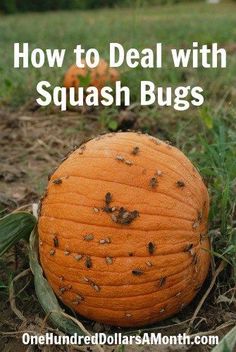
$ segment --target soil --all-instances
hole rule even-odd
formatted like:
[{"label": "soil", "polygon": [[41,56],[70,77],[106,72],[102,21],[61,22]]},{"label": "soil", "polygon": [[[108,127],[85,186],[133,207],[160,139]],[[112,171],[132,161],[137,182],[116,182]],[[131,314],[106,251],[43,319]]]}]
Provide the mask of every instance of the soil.
[{"label": "soil", "polygon": [[[47,182],[47,176],[58,164],[67,153],[75,146],[81,144],[84,140],[107,130],[106,126],[102,126],[99,116],[98,111],[72,111],[64,113],[58,113],[58,111],[41,111],[33,104],[29,104],[16,112],[11,112],[7,110],[0,110],[0,206],[1,216],[17,208],[31,210],[33,203],[38,201]],[[19,351],[45,351],[97,351],[96,347],[86,347],[30,346],[22,346],[21,337],[23,331],[33,331],[37,332],[56,331],[44,321],[45,316],[35,294],[32,274],[27,275],[16,283],[15,292],[23,291],[16,298],[17,307],[24,316],[24,321],[20,320],[11,309],[7,289],[0,290],[0,350],[4,352]],[[214,331],[217,327],[236,319],[236,313],[232,311],[226,303],[215,305],[215,295],[213,290],[200,311],[191,329],[192,333],[213,331],[212,334],[222,337],[231,326]],[[0,264],[0,283],[9,281],[11,277],[16,275],[29,267],[27,255],[27,244],[19,243],[10,251],[4,257]],[[168,335],[173,335],[185,332],[189,327],[189,322],[203,294],[210,283],[211,279],[210,274],[204,286],[193,303],[182,312],[173,318],[159,324],[155,331]],[[147,118],[144,125],[144,118],[135,109],[131,111],[121,111],[117,113],[118,128],[124,129],[139,129],[146,132]],[[133,346],[125,347],[125,351],[181,351],[185,350],[201,352],[210,350],[209,346],[200,346],[186,348],[182,346]],[[168,129],[166,123],[159,124],[157,129],[156,123],[150,120],[148,132],[165,139],[169,139]],[[96,331],[107,330],[108,328],[92,322],[85,322],[87,327]],[[105,351],[117,350],[117,346],[104,347]],[[174,123],[170,117],[168,124]]]}]

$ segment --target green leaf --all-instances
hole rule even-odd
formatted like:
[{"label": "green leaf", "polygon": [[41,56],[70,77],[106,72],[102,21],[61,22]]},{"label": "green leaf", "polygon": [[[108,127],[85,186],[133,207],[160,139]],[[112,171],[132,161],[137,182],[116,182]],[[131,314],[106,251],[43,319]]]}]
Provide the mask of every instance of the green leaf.
[{"label": "green leaf", "polygon": [[199,109],[199,111],[200,117],[203,122],[208,129],[212,129],[213,127],[213,119],[212,115],[209,114],[211,113],[209,113],[207,108],[201,108],[203,109]]},{"label": "green leaf", "polygon": [[87,76],[78,75],[79,82],[79,86],[82,87],[86,88],[87,87],[90,85],[91,80],[91,76],[89,70],[86,75]]},{"label": "green leaf", "polygon": [[118,126],[118,122],[115,120],[111,120],[110,122],[109,120],[108,127],[109,129],[114,131],[117,130]]},{"label": "green leaf", "polygon": [[236,326],[230,330],[223,338],[217,346],[212,349],[212,352],[231,352],[235,351],[236,345]]},{"label": "green leaf", "polygon": [[9,79],[5,78],[4,81],[5,84],[7,88],[8,88],[12,87],[12,83]]},{"label": "green leaf", "polygon": [[82,330],[72,319],[68,318],[64,315],[64,312],[60,306],[56,297],[53,291],[48,282],[43,275],[43,271],[39,263],[38,258],[38,235],[36,229],[31,233],[30,240],[29,257],[31,270],[34,276],[34,282],[36,294],[41,305],[44,311],[48,317],[55,327],[64,332],[71,335],[75,333],[79,335],[86,335],[85,331]]},{"label": "green leaf", "polygon": [[21,239],[28,240],[31,232],[34,227],[36,223],[36,218],[29,213],[25,212],[19,212],[17,213],[13,213],[4,217],[0,219],[0,257],[11,247]]}]

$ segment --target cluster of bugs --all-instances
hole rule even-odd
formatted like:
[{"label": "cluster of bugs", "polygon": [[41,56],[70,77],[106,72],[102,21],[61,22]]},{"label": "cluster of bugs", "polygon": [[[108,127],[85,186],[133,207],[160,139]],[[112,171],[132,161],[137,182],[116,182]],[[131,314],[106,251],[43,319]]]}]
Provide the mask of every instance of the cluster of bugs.
[{"label": "cluster of bugs", "polygon": [[154,137],[147,134],[146,135],[148,136],[149,140],[156,144],[156,145],[160,145],[164,143],[160,140]]},{"label": "cluster of bugs", "polygon": [[124,225],[128,225],[129,224],[138,217],[139,217],[139,213],[137,210],[129,211],[123,207],[115,207],[117,206],[112,207],[111,204],[112,200],[112,196],[110,192],[107,192],[105,195],[105,205],[102,209],[103,211],[107,213],[111,213],[111,218],[113,222]]},{"label": "cluster of bugs", "polygon": [[[146,247],[147,249],[147,251],[149,255],[153,255],[156,249],[156,245],[152,242],[149,242]],[[132,274],[135,276],[140,276],[144,274],[144,270],[140,269],[141,268],[137,268],[132,270]],[[146,263],[145,263],[147,267],[152,267],[153,265],[154,264],[150,261],[146,261]],[[163,280],[162,284],[163,286],[165,282]],[[165,279],[167,278],[162,278]],[[130,253],[129,254],[130,256]]]},{"label": "cluster of bugs", "polygon": [[100,286],[99,286],[93,281],[89,278],[88,277],[84,277],[84,281],[92,287],[95,291],[99,292],[101,290]]},{"label": "cluster of bugs", "polygon": [[117,155],[115,159],[126,164],[126,165],[131,166],[133,165],[133,161],[126,159],[121,155]]},{"label": "cluster of bugs", "polygon": [[116,214],[113,213],[111,217],[113,222],[120,224],[127,225],[129,224],[138,217],[139,217],[139,213],[137,210],[131,211],[129,211],[123,207],[120,207]]},{"label": "cluster of bugs", "polygon": [[198,258],[197,253],[195,251],[193,247],[194,247],[192,243],[189,243],[189,244],[185,246],[184,251],[184,252],[188,252],[192,257],[192,263],[194,266],[196,272],[197,272],[197,268]]},{"label": "cluster of bugs", "polygon": [[163,174],[164,173],[160,170],[157,170],[154,174],[153,178],[152,176],[151,179],[149,181],[149,185],[151,189],[153,189],[157,188],[158,184],[158,177],[162,176]]},{"label": "cluster of bugs", "polygon": [[75,298],[72,302],[72,304],[77,305],[81,303],[83,300],[84,302],[84,298],[81,294],[77,294]]}]

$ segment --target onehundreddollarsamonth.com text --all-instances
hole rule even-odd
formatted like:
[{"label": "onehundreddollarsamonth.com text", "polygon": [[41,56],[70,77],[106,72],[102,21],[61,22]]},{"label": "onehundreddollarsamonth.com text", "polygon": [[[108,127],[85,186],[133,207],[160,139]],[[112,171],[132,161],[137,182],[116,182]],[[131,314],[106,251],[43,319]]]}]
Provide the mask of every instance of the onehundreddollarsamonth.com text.
[{"label": "onehundreddollarsamonth.com text", "polygon": [[145,333],[141,336],[137,335],[130,335],[126,336],[121,333],[116,333],[112,335],[107,335],[104,333],[97,333],[93,335],[89,336],[81,336],[77,334],[60,336],[51,333],[32,335],[29,333],[24,333],[22,336],[22,343],[25,345],[94,345],[101,345],[105,344],[112,345],[130,345],[134,344],[139,345],[207,345],[217,345],[219,342],[219,337],[214,335],[201,335],[190,336],[184,333],[182,334],[168,336],[161,333]]}]

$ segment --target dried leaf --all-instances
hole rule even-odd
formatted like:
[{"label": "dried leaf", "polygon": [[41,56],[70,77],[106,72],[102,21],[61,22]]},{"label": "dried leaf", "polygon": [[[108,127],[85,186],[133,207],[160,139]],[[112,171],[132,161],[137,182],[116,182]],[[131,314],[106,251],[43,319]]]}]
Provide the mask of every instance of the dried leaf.
[{"label": "dried leaf", "polygon": [[39,263],[38,258],[38,235],[36,230],[31,232],[30,241],[29,256],[30,262],[30,266],[34,276],[34,282],[36,294],[41,305],[52,324],[60,330],[68,334],[86,335],[86,333],[73,321],[67,317],[60,306],[56,297],[52,289],[47,281],[43,275],[43,271]]}]

